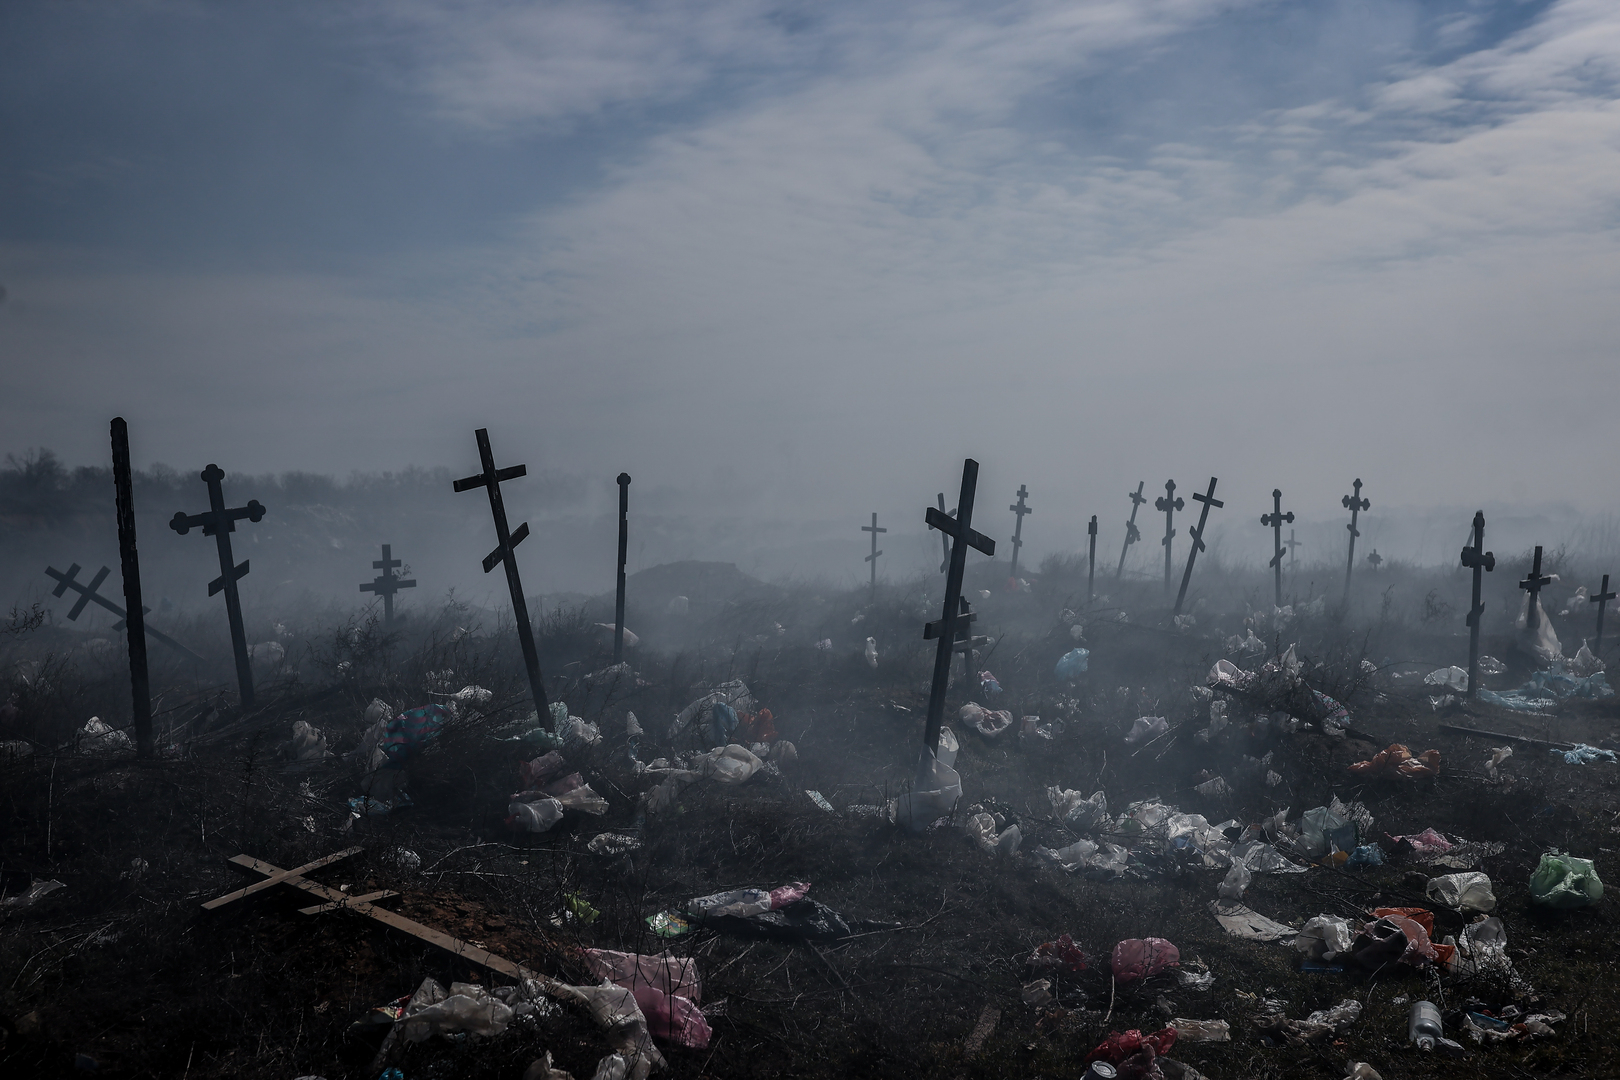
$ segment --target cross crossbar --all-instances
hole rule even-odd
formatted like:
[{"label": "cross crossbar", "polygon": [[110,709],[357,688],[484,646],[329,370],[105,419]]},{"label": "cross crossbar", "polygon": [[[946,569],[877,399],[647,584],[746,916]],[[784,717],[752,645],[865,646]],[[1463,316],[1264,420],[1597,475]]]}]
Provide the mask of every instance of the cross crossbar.
[{"label": "cross crossbar", "polygon": [[1518,583],[1518,587],[1528,593],[1526,621],[1526,630],[1536,630],[1539,626],[1539,593],[1544,586],[1551,583],[1552,578],[1541,574],[1543,547],[1538,544],[1534,549],[1533,566],[1529,575]]},{"label": "cross crossbar", "polygon": [[995,553],[995,541],[969,527],[963,537],[958,521],[931,507],[926,509],[925,520],[928,527],[937,529],[954,539],[962,539],[970,547],[992,558]]},{"label": "cross crossbar", "polygon": [[1616,592],[1609,590],[1610,575],[1604,574],[1598,593],[1588,597],[1588,601],[1597,604],[1596,627],[1593,649],[1594,654],[1601,656],[1604,627],[1604,619],[1607,602],[1616,598]]},{"label": "cross crossbar", "polygon": [[1204,539],[1208,515],[1211,508],[1220,508],[1224,506],[1224,502],[1213,497],[1218,480],[1211,476],[1207,493],[1194,493],[1192,498],[1202,504],[1198,525],[1187,530],[1192,541],[1173,613],[1179,616],[1185,599],[1197,554],[1207,548]]}]

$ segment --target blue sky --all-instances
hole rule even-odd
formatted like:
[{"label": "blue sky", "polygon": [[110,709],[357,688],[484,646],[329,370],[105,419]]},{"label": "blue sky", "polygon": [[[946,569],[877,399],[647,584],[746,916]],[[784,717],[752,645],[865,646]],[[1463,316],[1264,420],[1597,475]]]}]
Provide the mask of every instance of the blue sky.
[{"label": "blue sky", "polygon": [[1273,485],[1332,506],[1359,474],[1385,505],[1518,500],[1612,507],[1620,308],[1620,3],[1124,0],[1058,3],[481,3],[445,0],[255,5],[152,0],[113,4],[16,0],[0,7],[0,422],[10,451],[47,444],[71,461],[101,460],[108,415],[130,417],[138,460],[261,471],[473,464],[471,428],[488,425],[513,459],[611,479],[620,469],[712,496],[740,490],[768,515],[918,508],[977,455],[988,485],[1044,490],[1076,519],[1114,506],[1137,479],[1175,475],[1188,490],[1218,473],[1243,512],[1267,510]]}]

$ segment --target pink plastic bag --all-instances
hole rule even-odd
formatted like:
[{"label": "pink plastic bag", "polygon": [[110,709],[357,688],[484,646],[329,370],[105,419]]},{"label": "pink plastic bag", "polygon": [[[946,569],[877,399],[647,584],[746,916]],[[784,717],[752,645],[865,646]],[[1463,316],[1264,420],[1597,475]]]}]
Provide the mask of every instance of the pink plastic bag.
[{"label": "pink plastic bag", "polygon": [[1111,957],[1111,969],[1117,981],[1123,983],[1138,981],[1158,974],[1167,968],[1179,965],[1179,949],[1166,939],[1154,937],[1143,939],[1125,939],[1116,944]]},{"label": "pink plastic bag", "polygon": [[563,772],[567,768],[565,760],[559,752],[552,751],[531,761],[519,762],[520,782],[524,789],[532,789],[540,787],[546,780]]},{"label": "pink plastic bag", "polygon": [[695,1002],[701,999],[701,983],[694,960],[666,955],[651,956],[592,949],[586,951],[587,964],[593,974],[631,991],[647,1022],[649,1031],[654,1037],[692,1048],[706,1048],[713,1032]]},{"label": "pink plastic bag", "polygon": [[776,910],[803,899],[811,887],[809,882],[794,882],[769,891],[771,910]]}]

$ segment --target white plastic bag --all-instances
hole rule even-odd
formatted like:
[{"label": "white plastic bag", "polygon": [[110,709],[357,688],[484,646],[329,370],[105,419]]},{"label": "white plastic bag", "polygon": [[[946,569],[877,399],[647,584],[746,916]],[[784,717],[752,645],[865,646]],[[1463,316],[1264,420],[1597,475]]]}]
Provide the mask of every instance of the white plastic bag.
[{"label": "white plastic bag", "polygon": [[563,806],[557,799],[545,798],[532,803],[514,802],[509,804],[508,812],[524,830],[533,833],[542,833],[547,831],[559,822],[563,815]]},{"label": "white plastic bag", "polygon": [[133,752],[135,748],[134,743],[128,733],[111,727],[97,717],[92,716],[77,733],[78,753],[88,755],[102,755]]},{"label": "white plastic bag", "polygon": [[1127,744],[1134,745],[1157,737],[1165,733],[1168,729],[1168,720],[1163,717],[1140,717],[1133,724],[1131,731],[1126,735],[1124,740]]},{"label": "white plastic bag", "polygon": [[1490,878],[1484,873],[1475,871],[1450,874],[1430,879],[1425,890],[1428,898],[1448,907],[1465,912],[1488,912],[1494,909],[1496,902]]},{"label": "white plastic bag", "polygon": [[514,1016],[511,1008],[476,984],[452,983],[448,995],[436,981],[428,977],[413,996],[401,1019],[403,1037],[407,1042],[420,1043],[435,1034],[467,1032],[487,1037],[498,1035],[505,1031]]},{"label": "white plastic bag", "polygon": [[1310,960],[1331,961],[1339,955],[1350,950],[1354,936],[1347,920],[1330,916],[1321,915],[1309,919],[1303,926],[1294,942],[1295,947]]},{"label": "white plastic bag", "polygon": [[951,812],[962,796],[961,778],[955,770],[938,759],[929,757],[924,777],[913,791],[891,801],[889,807],[891,820],[915,832],[924,831],[932,821]]}]

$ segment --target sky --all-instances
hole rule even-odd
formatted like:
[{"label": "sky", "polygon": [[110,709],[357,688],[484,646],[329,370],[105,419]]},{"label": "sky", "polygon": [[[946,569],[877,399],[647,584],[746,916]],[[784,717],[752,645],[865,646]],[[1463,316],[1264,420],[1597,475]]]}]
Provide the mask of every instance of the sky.
[{"label": "sky", "polygon": [[128,417],[136,464],[344,474],[423,465],[475,472],[474,427],[489,427],[498,460],[543,469],[688,492],[694,514],[740,507],[762,519],[916,517],[977,458],[989,508],[1027,483],[1039,524],[1100,514],[1118,531],[1137,480],[1190,493],[1218,474],[1234,521],[1270,510],[1273,486],[1308,516],[1330,517],[1357,476],[1380,508],[1526,504],[1614,512],[1620,299],[1620,5],[1608,0],[1174,0],[555,3],[395,0],[247,5],[181,0],[10,0],[0,18],[0,452],[47,445],[72,464],[103,462],[108,417]]}]

